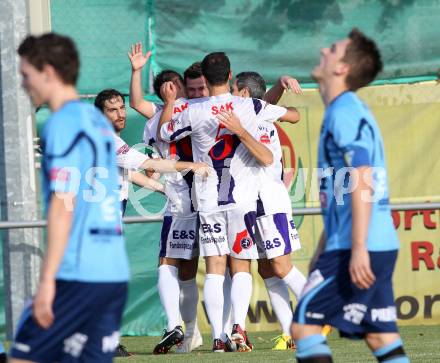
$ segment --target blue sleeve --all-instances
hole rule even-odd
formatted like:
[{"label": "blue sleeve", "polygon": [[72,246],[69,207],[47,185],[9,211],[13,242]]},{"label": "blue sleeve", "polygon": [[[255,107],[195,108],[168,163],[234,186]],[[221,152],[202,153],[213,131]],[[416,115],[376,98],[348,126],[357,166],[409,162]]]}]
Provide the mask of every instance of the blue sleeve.
[{"label": "blue sleeve", "polygon": [[74,193],[78,190],[81,177],[81,173],[84,168],[81,167],[87,159],[86,155],[81,155],[81,144],[87,136],[79,126],[77,120],[63,119],[59,117],[56,119],[51,119],[45,129],[44,140],[44,156],[49,179],[49,188],[51,192]]},{"label": "blue sleeve", "polygon": [[374,129],[363,114],[356,109],[346,108],[342,108],[335,111],[333,117],[330,129],[335,142],[342,152],[347,166],[357,168],[363,166],[372,166],[373,162],[374,138]]}]

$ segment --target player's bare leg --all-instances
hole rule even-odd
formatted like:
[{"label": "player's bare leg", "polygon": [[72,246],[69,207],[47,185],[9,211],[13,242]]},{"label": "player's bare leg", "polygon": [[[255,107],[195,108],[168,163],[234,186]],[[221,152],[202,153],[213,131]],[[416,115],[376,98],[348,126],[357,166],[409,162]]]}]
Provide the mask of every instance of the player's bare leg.
[{"label": "player's bare leg", "polygon": [[199,294],[196,279],[199,258],[196,257],[191,260],[181,259],[179,267],[180,302],[180,311],[182,319],[185,324],[185,337],[183,342],[176,350],[177,353],[188,353],[202,345],[203,341],[197,323],[197,307],[199,298]]},{"label": "player's bare leg", "polygon": [[230,262],[232,277],[231,300],[232,304],[233,318],[234,323],[231,336],[232,341],[236,343],[238,351],[247,352],[252,350],[252,345],[247,337],[245,327],[245,323],[251,297],[252,293],[252,276],[250,273],[251,260],[243,259],[238,259],[231,257]]},{"label": "player's bare leg", "polygon": [[178,279],[178,273],[179,259],[164,257],[160,257],[159,261],[158,276],[158,290],[161,303],[165,311],[167,318],[167,328],[161,341],[156,346],[153,352],[156,354],[166,354],[173,345],[180,344],[183,340],[184,336],[181,324],[179,307],[180,289]]}]

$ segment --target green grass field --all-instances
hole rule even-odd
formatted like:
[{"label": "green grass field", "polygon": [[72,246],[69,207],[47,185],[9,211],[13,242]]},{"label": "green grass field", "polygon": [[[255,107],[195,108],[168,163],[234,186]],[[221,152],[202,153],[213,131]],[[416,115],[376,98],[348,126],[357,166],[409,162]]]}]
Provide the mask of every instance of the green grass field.
[{"label": "green grass field", "polygon": [[[211,353],[211,340],[209,335],[203,335],[205,345],[190,354],[179,354],[171,353],[167,355],[158,356],[151,353],[159,337],[123,337],[122,342],[135,356],[128,358],[119,358],[114,361],[118,363],[127,362],[217,362],[250,362],[254,363],[261,362],[267,363],[272,362],[294,362],[294,352],[271,351],[272,344],[271,340],[276,334],[272,332],[250,333],[250,338],[256,349],[250,353],[235,353],[215,354]],[[405,345],[405,349],[412,363],[419,362],[427,363],[434,362],[440,362],[440,326],[413,326],[411,327],[401,327],[401,332]],[[344,339],[339,338],[337,332],[332,332],[329,337],[329,344],[334,354],[334,361],[347,363],[376,362],[363,342]]]}]

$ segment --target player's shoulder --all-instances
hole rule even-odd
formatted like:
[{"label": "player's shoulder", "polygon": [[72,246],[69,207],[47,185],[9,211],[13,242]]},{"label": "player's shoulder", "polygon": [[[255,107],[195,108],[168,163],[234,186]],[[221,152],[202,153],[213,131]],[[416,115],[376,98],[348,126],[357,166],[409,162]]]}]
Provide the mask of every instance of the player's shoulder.
[{"label": "player's shoulder", "polygon": [[344,127],[355,126],[359,124],[362,119],[370,119],[371,115],[368,108],[359,98],[354,92],[345,92],[332,102],[328,111],[328,116],[330,119],[331,125],[335,127]]}]

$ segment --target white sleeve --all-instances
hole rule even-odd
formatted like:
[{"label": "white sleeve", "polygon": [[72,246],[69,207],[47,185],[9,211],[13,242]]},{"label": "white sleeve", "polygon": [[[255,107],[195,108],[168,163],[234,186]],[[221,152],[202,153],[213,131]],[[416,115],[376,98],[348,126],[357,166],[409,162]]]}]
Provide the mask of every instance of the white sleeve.
[{"label": "white sleeve", "polygon": [[118,167],[131,170],[139,169],[144,162],[148,159],[148,156],[136,150],[131,148],[119,137],[115,135],[116,157],[116,163]]},{"label": "white sleeve", "polygon": [[276,121],[281,117],[285,115],[288,110],[284,107],[279,106],[270,104],[264,101],[257,99],[253,99],[254,105],[254,109],[256,113],[259,120],[263,121],[272,122],[272,123]]},{"label": "white sleeve", "polygon": [[190,109],[189,107],[179,114],[174,116],[170,121],[163,124],[160,131],[160,135],[163,141],[167,142],[171,142],[179,140],[183,138],[192,133],[191,121],[190,116]]},{"label": "white sleeve", "polygon": [[265,146],[275,155],[276,148],[275,131],[276,133],[275,127],[272,122],[262,121],[258,121],[258,127],[255,134],[253,136],[257,141]]}]

